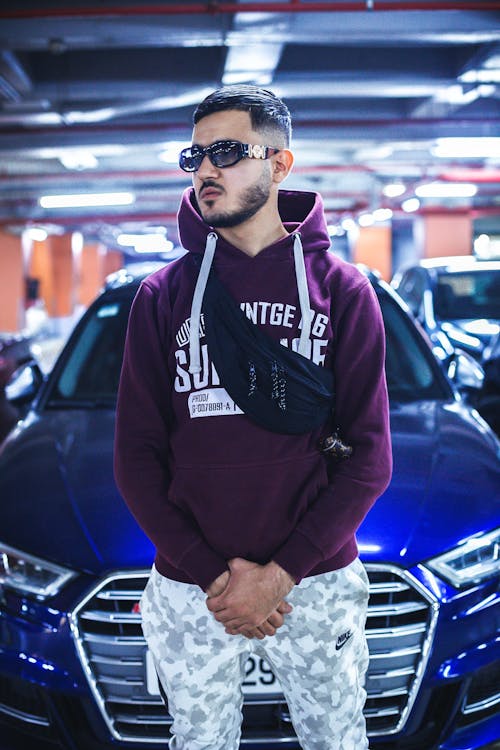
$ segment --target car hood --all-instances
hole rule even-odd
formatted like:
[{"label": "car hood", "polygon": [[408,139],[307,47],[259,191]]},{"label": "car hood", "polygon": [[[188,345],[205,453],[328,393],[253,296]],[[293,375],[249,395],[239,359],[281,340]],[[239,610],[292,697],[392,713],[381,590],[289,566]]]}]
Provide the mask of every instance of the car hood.
[{"label": "car hood", "polygon": [[114,410],[48,410],[39,415],[31,413],[7,439],[0,454],[0,540],[22,550],[76,569],[96,572],[115,567],[150,566],[154,550],[134,520],[116,489],[113,478],[113,460]]},{"label": "car hood", "polygon": [[409,567],[454,547],[466,537],[500,526],[500,444],[484,421],[461,403],[422,402],[392,407],[391,424],[394,465],[393,477],[389,487],[372,508],[358,534],[363,559],[390,562]]},{"label": "car hood", "polygon": [[[117,491],[113,480],[112,457],[114,414],[111,410],[69,410],[30,414],[4,444],[0,457],[0,539],[7,544],[70,567],[97,573],[117,567],[149,567],[153,557],[153,547],[140,530]],[[394,471],[391,485],[371,510],[358,535],[364,559],[410,565],[452,547],[466,536],[500,524],[498,504],[499,469],[498,444],[486,426],[458,403],[424,403],[396,406],[391,413],[394,451]]]}]

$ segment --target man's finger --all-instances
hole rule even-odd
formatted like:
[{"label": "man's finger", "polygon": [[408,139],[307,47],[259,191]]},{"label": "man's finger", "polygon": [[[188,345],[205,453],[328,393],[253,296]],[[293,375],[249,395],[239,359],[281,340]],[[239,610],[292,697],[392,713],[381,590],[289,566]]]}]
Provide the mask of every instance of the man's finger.
[{"label": "man's finger", "polygon": [[293,608],[287,601],[283,600],[278,604],[277,611],[282,614],[289,614],[293,609]]},{"label": "man's finger", "polygon": [[261,640],[265,637],[259,628],[230,628],[226,627],[225,632],[230,635],[242,635],[248,639],[257,638]]},{"label": "man's finger", "polygon": [[206,599],[206,605],[208,609],[212,612],[216,612],[224,609],[224,602],[220,600],[222,599],[222,595],[218,595],[220,596],[210,597]]},{"label": "man's finger", "polygon": [[268,620],[263,623],[257,628],[264,636],[274,636],[276,632],[276,629]]},{"label": "man's finger", "polygon": [[267,621],[275,630],[280,627],[284,624],[284,617],[277,611],[273,613],[272,613],[267,620]]}]

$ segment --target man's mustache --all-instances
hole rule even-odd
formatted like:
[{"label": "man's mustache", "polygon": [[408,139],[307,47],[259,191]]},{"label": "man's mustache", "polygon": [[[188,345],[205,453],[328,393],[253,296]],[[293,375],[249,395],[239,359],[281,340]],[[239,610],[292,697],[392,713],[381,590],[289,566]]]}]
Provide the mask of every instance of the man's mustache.
[{"label": "man's mustache", "polygon": [[202,183],[199,193],[200,192],[201,193],[204,189],[209,188],[214,188],[218,190],[223,191],[223,187],[215,182],[214,180],[207,180]]}]

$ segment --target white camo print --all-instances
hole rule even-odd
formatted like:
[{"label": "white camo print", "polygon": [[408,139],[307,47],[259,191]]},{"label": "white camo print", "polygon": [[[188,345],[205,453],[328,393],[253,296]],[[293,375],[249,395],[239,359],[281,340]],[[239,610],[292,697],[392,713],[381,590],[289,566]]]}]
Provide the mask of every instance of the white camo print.
[{"label": "white camo print", "polygon": [[261,641],[227,634],[206,607],[206,596],[198,586],[173,581],[160,575],[154,566],[141,600],[143,631],[169,703],[169,712],[174,718],[169,750],[238,750],[241,731],[242,683],[246,659],[252,653],[262,656],[269,662],[278,678],[288,703],[295,731],[304,750],[366,750],[368,746],[363,710],[366,694],[363,685],[369,657],[364,630],[368,598],[368,577],[360,561],[356,560],[343,569],[304,579],[288,594],[287,599],[294,608],[276,634]]}]

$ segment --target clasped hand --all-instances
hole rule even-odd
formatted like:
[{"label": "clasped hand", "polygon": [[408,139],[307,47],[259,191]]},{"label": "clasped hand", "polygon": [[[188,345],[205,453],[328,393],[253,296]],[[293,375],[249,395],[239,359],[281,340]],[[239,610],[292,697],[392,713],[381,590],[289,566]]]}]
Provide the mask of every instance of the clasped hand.
[{"label": "clasped hand", "polygon": [[266,565],[260,565],[241,558],[234,558],[228,562],[229,569],[215,580],[207,590],[207,607],[214,615],[215,619],[223,624],[227,633],[232,635],[241,634],[249,638],[262,639],[275,634],[277,629],[283,625],[285,615],[291,613],[292,607],[283,599],[294,586],[294,579],[276,563],[271,562]]}]

